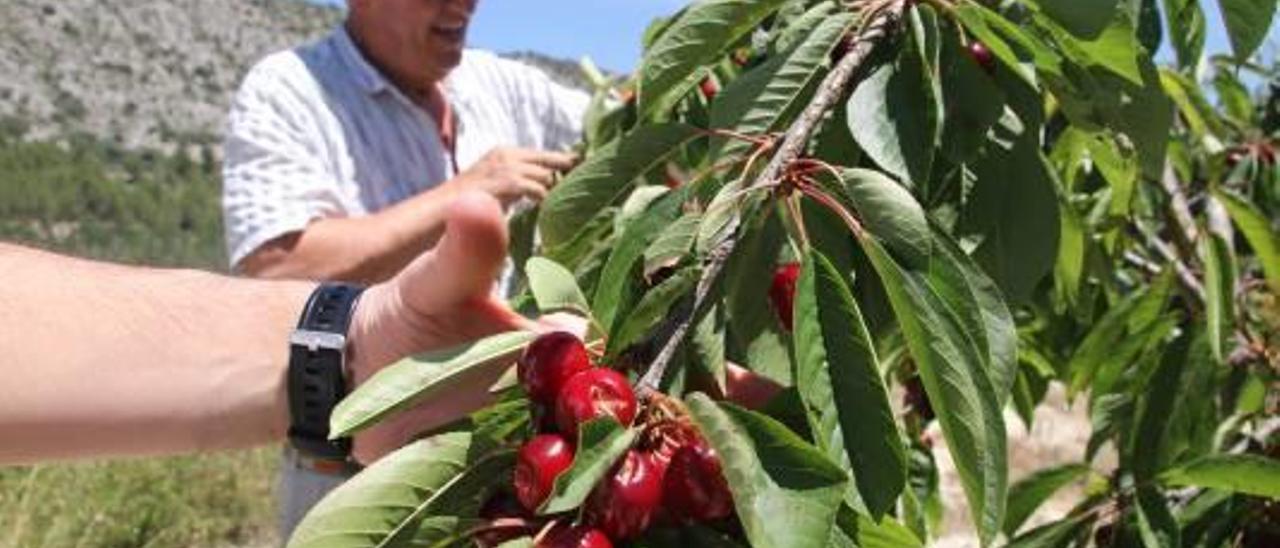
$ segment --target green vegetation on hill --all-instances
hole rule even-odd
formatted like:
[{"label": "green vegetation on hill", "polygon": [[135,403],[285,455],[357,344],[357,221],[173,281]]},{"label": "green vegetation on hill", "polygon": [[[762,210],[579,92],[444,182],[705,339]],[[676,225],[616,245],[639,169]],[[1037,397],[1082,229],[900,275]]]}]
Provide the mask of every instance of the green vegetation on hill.
[{"label": "green vegetation on hill", "polygon": [[24,141],[22,124],[14,119],[0,123],[0,241],[15,242],[74,255],[128,263],[224,270],[226,264],[219,206],[218,163],[209,148],[201,148],[196,161],[183,151],[168,153],[125,150],[110,143],[79,134],[60,142]]}]

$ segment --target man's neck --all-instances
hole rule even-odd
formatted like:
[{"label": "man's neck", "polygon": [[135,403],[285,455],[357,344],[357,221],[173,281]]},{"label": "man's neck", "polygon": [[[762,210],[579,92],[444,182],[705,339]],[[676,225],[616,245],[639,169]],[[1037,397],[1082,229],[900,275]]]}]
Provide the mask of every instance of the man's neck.
[{"label": "man's neck", "polygon": [[438,87],[439,79],[407,74],[397,70],[394,64],[384,59],[374,43],[375,41],[364,34],[356,23],[349,19],[345,24],[345,30],[361,56],[392,85],[413,102],[425,108],[433,92],[433,88]]},{"label": "man's neck", "polygon": [[454,134],[454,122],[452,112],[440,79],[407,77],[395,70],[391,63],[382,62],[376,52],[376,48],[372,47],[352,21],[348,20],[345,26],[347,32],[360,55],[392,85],[416,105],[425,110],[437,124],[437,129],[444,143],[451,148]]}]

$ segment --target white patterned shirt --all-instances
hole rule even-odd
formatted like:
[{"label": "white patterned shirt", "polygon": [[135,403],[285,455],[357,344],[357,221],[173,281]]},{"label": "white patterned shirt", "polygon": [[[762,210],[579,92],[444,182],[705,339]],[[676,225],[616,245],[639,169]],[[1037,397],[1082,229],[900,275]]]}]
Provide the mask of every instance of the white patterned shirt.
[{"label": "white patterned shirt", "polygon": [[564,150],[579,140],[589,96],[560,85],[536,69],[480,51],[466,50],[460,64],[442,83],[456,119],[455,158],[442,143],[437,127],[427,112],[408,99],[365,59],[345,30],[341,27],[314,44],[270,55],[250,69],[230,109],[224,152],[222,204],[229,257],[233,267],[266,242],[303,229],[315,219],[358,216],[378,211],[438,185],[455,175],[455,167],[464,171],[495,146],[512,146],[548,150]]}]

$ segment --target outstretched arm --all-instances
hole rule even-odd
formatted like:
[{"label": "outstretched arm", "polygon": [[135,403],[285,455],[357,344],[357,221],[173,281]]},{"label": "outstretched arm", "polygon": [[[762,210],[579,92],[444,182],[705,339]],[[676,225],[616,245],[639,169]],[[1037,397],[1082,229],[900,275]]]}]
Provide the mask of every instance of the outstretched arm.
[{"label": "outstretched arm", "polygon": [[[244,280],[198,272],[136,268],[91,262],[0,244],[0,327],[0,455],[0,463],[101,456],[149,455],[252,446],[283,439],[287,423],[285,383],[288,337],[314,284]],[[496,332],[528,327],[528,323],[491,296],[490,289],[505,256],[506,236],[501,207],[491,198],[471,192],[460,197],[450,209],[445,237],[433,251],[418,258],[390,282],[370,288],[356,310],[350,337],[352,367],[357,383],[402,356]],[[429,422],[447,422],[483,404],[486,386],[476,386],[450,401],[431,402],[415,413]],[[401,443],[409,428],[403,421],[370,431],[356,440],[356,454],[368,461]]]}]

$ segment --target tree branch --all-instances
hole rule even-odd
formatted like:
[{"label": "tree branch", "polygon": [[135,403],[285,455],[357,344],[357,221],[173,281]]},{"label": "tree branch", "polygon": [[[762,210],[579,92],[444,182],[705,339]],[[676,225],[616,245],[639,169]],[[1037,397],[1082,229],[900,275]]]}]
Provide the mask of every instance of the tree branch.
[{"label": "tree branch", "polygon": [[[760,187],[780,178],[786,167],[803,153],[813,133],[826,115],[845,95],[855,73],[881,41],[889,36],[900,20],[905,6],[904,0],[863,2],[865,19],[851,39],[851,45],[848,50],[822,82],[814,98],[788,130],[771,161],[749,187]],[[704,261],[704,269],[695,291],[693,305],[689,308],[687,316],[682,317],[641,380],[638,387],[642,395],[658,388],[672,359],[683,342],[696,318],[706,306],[708,297],[738,243],[737,232],[742,219],[736,213],[725,232],[729,235],[710,251]]]}]

